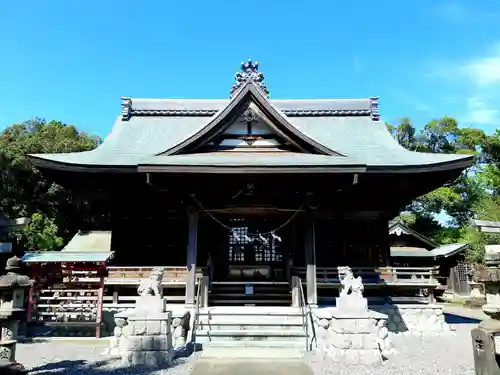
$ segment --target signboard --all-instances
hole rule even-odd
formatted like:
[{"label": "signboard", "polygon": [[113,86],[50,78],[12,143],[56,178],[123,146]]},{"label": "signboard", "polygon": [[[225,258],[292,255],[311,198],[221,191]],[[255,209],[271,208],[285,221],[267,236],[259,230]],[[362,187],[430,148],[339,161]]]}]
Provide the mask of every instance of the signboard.
[{"label": "signboard", "polygon": [[254,289],[253,285],[245,285],[245,294],[246,296],[251,295],[255,294],[254,293]]},{"label": "signboard", "polygon": [[4,242],[0,242],[0,253],[11,253],[12,251],[12,243]]}]

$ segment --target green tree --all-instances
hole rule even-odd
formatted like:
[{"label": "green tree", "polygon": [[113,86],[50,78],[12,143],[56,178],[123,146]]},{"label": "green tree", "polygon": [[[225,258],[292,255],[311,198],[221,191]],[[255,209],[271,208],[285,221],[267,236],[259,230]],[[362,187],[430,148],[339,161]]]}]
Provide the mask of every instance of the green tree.
[{"label": "green tree", "polygon": [[30,218],[30,222],[22,231],[22,235],[25,242],[25,248],[32,250],[57,250],[64,244],[64,240],[59,234],[59,229],[53,219],[46,217],[40,213],[34,213]]},{"label": "green tree", "polygon": [[[454,242],[463,236],[462,228],[468,225],[475,213],[473,207],[485,197],[484,178],[480,178],[480,174],[484,167],[479,163],[481,153],[488,139],[483,130],[470,128],[460,128],[456,120],[450,117],[446,116],[439,119],[435,119],[426,124],[419,133],[408,119],[402,119],[399,125],[393,126],[388,124],[388,129],[396,140],[404,147],[412,151],[436,153],[457,153],[478,155],[478,162],[469,170],[463,173],[458,179],[443,186],[418,198],[407,208],[408,212],[415,216],[412,228],[440,243]],[[440,214],[446,214],[452,219],[447,227],[441,227],[435,217]]]},{"label": "green tree", "polygon": [[68,215],[75,211],[76,204],[81,202],[70,192],[55,183],[44,178],[43,174],[31,165],[27,159],[25,154],[38,153],[49,153],[74,152],[92,150],[100,144],[100,139],[78,131],[76,127],[56,121],[48,121],[36,118],[20,124],[15,124],[0,133],[0,210],[10,218],[21,217],[29,217],[33,220],[25,232],[19,234],[24,237],[20,241],[32,250],[41,249],[55,249],[65,240],[71,237],[78,229],[74,218]]}]

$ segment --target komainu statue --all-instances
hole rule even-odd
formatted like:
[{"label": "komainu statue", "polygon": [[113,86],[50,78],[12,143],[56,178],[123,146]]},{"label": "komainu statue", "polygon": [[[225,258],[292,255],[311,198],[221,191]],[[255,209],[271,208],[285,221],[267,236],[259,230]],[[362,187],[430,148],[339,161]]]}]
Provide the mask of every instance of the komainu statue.
[{"label": "komainu statue", "polygon": [[340,292],[340,296],[346,296],[350,294],[359,298],[363,298],[363,294],[364,288],[361,277],[355,278],[352,271],[350,267],[346,266],[338,267],[338,273],[340,281],[342,286],[342,290]]},{"label": "komainu statue", "polygon": [[149,277],[141,280],[137,291],[140,296],[155,296],[162,297],[162,288],[161,286],[163,278],[164,269],[160,267],[156,267],[158,268],[153,268],[151,272]]}]

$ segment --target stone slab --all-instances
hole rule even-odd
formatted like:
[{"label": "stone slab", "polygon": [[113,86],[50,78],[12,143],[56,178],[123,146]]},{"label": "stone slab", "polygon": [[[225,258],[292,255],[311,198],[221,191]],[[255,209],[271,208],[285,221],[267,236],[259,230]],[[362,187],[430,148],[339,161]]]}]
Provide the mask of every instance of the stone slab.
[{"label": "stone slab", "polygon": [[313,375],[312,369],[303,361],[299,359],[233,359],[211,358],[200,358],[195,364],[193,369],[190,375],[253,375],[257,374],[276,375]]},{"label": "stone slab", "polygon": [[136,314],[140,315],[158,314],[164,312],[166,307],[165,300],[156,296],[139,296],[136,301],[134,309]]},{"label": "stone slab", "polygon": [[203,350],[201,357],[206,358],[241,359],[247,358],[262,359],[269,359],[276,358],[281,359],[285,358],[294,359],[301,359],[303,356],[301,350],[290,348],[269,348],[265,347],[261,348],[255,347],[233,347],[235,348],[227,347],[209,347]]},{"label": "stone slab", "polygon": [[330,308],[329,311],[332,318],[337,319],[387,319],[388,317],[387,315],[372,310],[362,311],[343,311],[336,308]]},{"label": "stone slab", "polygon": [[336,297],[336,306],[338,310],[351,312],[366,311],[368,310],[368,302],[366,298],[361,298],[357,296],[353,295],[345,295],[347,296]]},{"label": "stone slab", "polygon": [[130,321],[162,321],[169,320],[171,317],[171,312],[153,314],[143,315],[138,314],[135,310],[126,318]]}]

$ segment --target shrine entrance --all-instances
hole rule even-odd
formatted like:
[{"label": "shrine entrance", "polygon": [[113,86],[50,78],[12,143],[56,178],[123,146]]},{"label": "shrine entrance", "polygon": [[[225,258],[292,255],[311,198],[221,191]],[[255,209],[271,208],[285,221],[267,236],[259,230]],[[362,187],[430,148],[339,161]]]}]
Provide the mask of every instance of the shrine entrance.
[{"label": "shrine entrance", "polygon": [[231,218],[229,221],[231,229],[228,234],[227,244],[228,278],[231,280],[250,281],[285,281],[286,277],[286,265],[287,253],[282,236],[284,231],[272,231],[274,228],[275,221],[268,217],[240,218]]},{"label": "shrine entrance", "polygon": [[297,223],[289,220],[294,212],[285,214],[223,215],[216,216],[217,221],[210,217],[205,216],[200,233],[199,253],[202,257],[207,248],[206,267],[210,282],[209,305],[214,306],[241,305],[276,306],[291,306],[291,276],[294,252],[294,246],[299,242],[294,239]]}]

